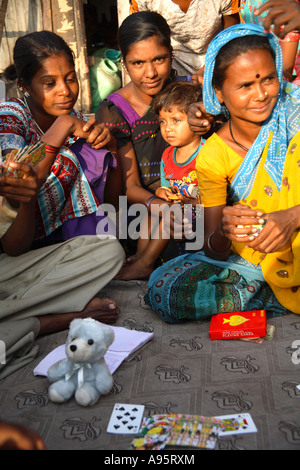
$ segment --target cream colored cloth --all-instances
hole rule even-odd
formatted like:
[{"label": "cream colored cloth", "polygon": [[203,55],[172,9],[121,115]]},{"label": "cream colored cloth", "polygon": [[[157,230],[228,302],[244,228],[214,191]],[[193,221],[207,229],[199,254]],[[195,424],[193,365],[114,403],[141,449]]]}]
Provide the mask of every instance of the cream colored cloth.
[{"label": "cream colored cloth", "polygon": [[16,217],[17,215],[17,211],[11,207],[6,199],[2,196],[0,196],[0,239],[8,229]]},{"label": "cream colored cloth", "polygon": [[37,351],[34,341],[39,332],[39,320],[35,317],[46,314],[55,314],[81,311],[93,297],[97,295],[105,285],[109,283],[122,267],[125,257],[124,250],[116,239],[100,239],[96,236],[80,236],[58,244],[30,251],[17,257],[12,257],[5,254],[0,254],[0,348],[5,343],[8,363],[0,365],[0,378],[33,359]]},{"label": "cream colored cloth", "polygon": [[114,239],[100,239],[96,236],[80,236],[64,242],[28,252],[17,257],[12,257],[5,254],[0,254],[0,321],[6,319],[13,320],[51,313],[63,313],[81,311],[92,298],[115,276],[122,266],[124,259],[124,252],[119,242]]}]

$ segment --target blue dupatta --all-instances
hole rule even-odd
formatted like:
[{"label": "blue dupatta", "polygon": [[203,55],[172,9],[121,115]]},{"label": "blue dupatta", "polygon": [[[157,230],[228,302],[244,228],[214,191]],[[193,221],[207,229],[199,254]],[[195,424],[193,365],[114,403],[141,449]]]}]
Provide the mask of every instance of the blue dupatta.
[{"label": "blue dupatta", "polygon": [[264,168],[271,177],[279,191],[280,190],[285,159],[289,142],[294,135],[300,130],[300,90],[296,85],[282,81],[282,53],[278,38],[272,33],[265,33],[261,26],[250,24],[242,24],[233,26],[222,31],[214,38],[209,47],[205,59],[205,67],[203,91],[205,109],[210,113],[216,115],[222,113],[228,116],[228,112],[225,106],[220,104],[212,84],[212,80],[216,58],[221,48],[230,41],[236,38],[248,35],[258,35],[267,37],[276,56],[275,63],[280,85],[280,89],[277,102],[270,117],[264,122],[259,134],[251,148],[247,153],[231,185],[231,196],[235,203],[249,196],[255,178],[261,156],[271,132],[273,133]]}]

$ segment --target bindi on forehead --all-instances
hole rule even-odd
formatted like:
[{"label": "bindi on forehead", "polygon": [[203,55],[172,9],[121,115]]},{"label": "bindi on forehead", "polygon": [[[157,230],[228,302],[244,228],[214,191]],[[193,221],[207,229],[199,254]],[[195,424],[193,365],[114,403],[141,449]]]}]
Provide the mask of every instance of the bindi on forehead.
[{"label": "bindi on forehead", "polygon": [[256,75],[257,80],[259,77],[260,79],[260,74],[258,72]]}]

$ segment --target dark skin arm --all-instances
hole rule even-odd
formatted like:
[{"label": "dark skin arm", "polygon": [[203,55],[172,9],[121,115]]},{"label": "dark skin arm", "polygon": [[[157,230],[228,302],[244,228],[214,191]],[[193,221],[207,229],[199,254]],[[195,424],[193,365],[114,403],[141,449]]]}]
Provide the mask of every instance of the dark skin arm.
[{"label": "dark skin arm", "polygon": [[[93,118],[86,122],[72,115],[64,115],[56,118],[54,122],[44,134],[41,139],[41,141],[58,149],[63,145],[68,136],[74,136],[84,138],[93,148],[98,149],[106,146],[112,145],[111,140],[112,138],[109,130],[99,123]],[[53,153],[49,153],[37,167],[37,171],[39,182],[39,187],[42,186],[56,157],[56,152]],[[3,152],[3,155],[6,155],[12,151],[12,149],[8,149]]]},{"label": "dark skin arm", "polygon": [[[128,200],[131,204],[138,203],[145,204],[148,199],[154,194],[142,187],[140,180],[135,153],[131,143],[129,143],[119,149],[119,156],[121,163],[123,179],[123,186]],[[162,206],[167,208],[173,204],[165,198],[161,199],[157,198],[151,202],[149,208],[152,214],[159,216],[161,214]],[[174,220],[174,215],[171,211],[170,218],[170,228],[167,227],[168,232],[172,238],[175,232],[178,240],[179,227],[178,229],[179,223],[181,224],[182,237],[184,238],[183,233],[184,229],[182,221]]]},{"label": "dark skin arm", "polygon": [[145,203],[149,197],[153,195],[151,192],[142,187],[140,180],[136,158],[134,150],[130,142],[125,145],[119,148],[118,152],[121,164],[122,172],[122,176],[124,191],[128,199],[131,204],[136,203]]},{"label": "dark skin arm", "polygon": [[[46,131],[41,140],[48,144],[58,148],[62,146],[68,136],[74,136],[86,139],[86,142],[96,149],[102,148],[110,142],[111,138],[109,130],[99,123],[93,118],[86,122],[72,115],[64,115],[56,118],[56,119],[49,129]],[[43,184],[43,182],[48,174],[56,156],[51,154],[44,159],[39,166],[38,175]]]},{"label": "dark skin arm", "polygon": [[11,163],[10,166],[13,170],[18,170],[22,172],[22,178],[0,176],[0,195],[5,197],[11,201],[13,201],[18,208],[18,212],[17,216],[5,234],[1,237],[1,242],[4,252],[12,256],[17,256],[29,250],[33,241],[35,233],[35,207],[39,186],[37,173],[29,165],[22,163]]}]

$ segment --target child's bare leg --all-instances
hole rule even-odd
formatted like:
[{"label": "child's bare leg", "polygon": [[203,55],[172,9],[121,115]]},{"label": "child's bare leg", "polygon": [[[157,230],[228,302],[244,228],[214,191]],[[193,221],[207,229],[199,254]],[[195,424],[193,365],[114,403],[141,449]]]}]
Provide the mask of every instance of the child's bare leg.
[{"label": "child's bare leg", "polygon": [[109,299],[94,297],[81,312],[59,313],[38,316],[41,325],[39,334],[40,335],[62,331],[68,328],[71,321],[76,318],[82,318],[91,317],[103,323],[111,324],[117,320],[120,310],[115,301]]},{"label": "child's bare leg", "polygon": [[122,280],[127,280],[148,279],[151,273],[153,272],[155,263],[157,259],[167,244],[169,240],[161,239],[154,239],[149,242],[148,248],[136,261],[123,267],[119,273],[115,277],[115,279]]},{"label": "child's bare leg", "polygon": [[129,264],[131,264],[137,261],[147,249],[149,245],[150,241],[149,239],[145,239],[139,238],[137,246],[137,252],[126,259],[126,265]]},{"label": "child's bare leg", "polygon": [[150,214],[149,216],[144,218],[141,223],[140,234],[138,241],[137,248],[137,252],[133,255],[127,258],[126,260],[126,264],[130,264],[136,262],[141,256],[148,247],[148,246],[150,242],[151,234],[150,236],[151,219]]},{"label": "child's bare leg", "polygon": [[148,279],[151,273],[153,272],[155,263],[159,256],[167,245],[169,240],[163,237],[162,233],[163,227],[161,220],[154,229],[152,233],[152,237],[150,241],[148,241],[148,246],[136,260],[132,263],[123,267],[114,279],[125,280]]}]

